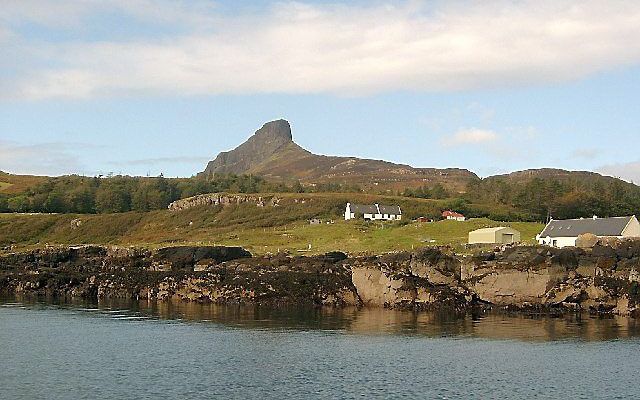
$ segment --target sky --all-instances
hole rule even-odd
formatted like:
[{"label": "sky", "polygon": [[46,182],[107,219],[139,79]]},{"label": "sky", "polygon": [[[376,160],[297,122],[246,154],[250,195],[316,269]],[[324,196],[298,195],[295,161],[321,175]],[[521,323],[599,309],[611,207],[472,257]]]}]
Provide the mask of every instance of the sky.
[{"label": "sky", "polygon": [[380,159],[421,167],[456,167],[469,169],[481,176],[544,167],[594,171],[640,183],[640,3],[633,1],[544,1],[308,1],[20,0],[3,0],[0,9],[0,170],[14,173],[52,175],[75,174],[107,174],[191,176],[204,169],[207,161],[243,142],[264,123],[281,117],[290,121],[295,142],[315,153]]}]

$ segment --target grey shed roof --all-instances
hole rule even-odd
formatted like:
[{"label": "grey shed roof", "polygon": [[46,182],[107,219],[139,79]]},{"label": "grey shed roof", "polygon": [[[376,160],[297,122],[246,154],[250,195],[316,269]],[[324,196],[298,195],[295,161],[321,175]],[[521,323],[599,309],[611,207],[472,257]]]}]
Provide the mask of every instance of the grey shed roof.
[{"label": "grey shed roof", "polygon": [[400,215],[401,211],[400,207],[396,205],[390,206],[383,205],[379,205],[379,209],[381,214]]},{"label": "grey shed roof", "polygon": [[352,213],[357,214],[377,214],[377,210],[375,205],[350,204],[350,208]]},{"label": "grey shed roof", "polygon": [[634,217],[630,216],[627,217],[597,218],[574,219],[568,220],[551,220],[540,235],[540,237],[576,237],[582,234],[589,233],[599,236],[621,236],[625,228]]}]

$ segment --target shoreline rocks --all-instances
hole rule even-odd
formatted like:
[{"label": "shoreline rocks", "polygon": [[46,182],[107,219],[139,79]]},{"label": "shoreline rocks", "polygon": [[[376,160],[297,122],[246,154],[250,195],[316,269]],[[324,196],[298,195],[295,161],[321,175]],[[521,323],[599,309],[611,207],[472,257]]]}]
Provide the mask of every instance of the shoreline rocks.
[{"label": "shoreline rocks", "polygon": [[415,251],[372,256],[349,257],[342,253],[334,252],[318,256],[290,256],[281,254],[255,257],[240,247],[208,247],[186,246],[169,247],[156,250],[94,246],[48,248],[0,256],[0,292],[97,299],[112,298],[285,305],[292,304],[343,306],[366,306],[421,310],[426,309],[447,308],[463,311],[478,307],[541,312],[565,312],[586,311],[597,314],[640,316],[640,241],[630,240],[607,244],[596,244],[589,248],[556,249],[538,246],[509,247],[470,256],[460,256],[441,248],[426,248]]}]

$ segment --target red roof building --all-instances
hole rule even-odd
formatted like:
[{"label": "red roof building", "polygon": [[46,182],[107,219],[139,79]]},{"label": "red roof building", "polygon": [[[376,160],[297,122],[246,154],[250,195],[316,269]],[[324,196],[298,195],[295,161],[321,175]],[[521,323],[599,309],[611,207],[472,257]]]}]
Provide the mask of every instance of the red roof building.
[{"label": "red roof building", "polygon": [[443,218],[448,220],[465,221],[465,217],[464,215],[454,211],[448,210],[441,213]]}]

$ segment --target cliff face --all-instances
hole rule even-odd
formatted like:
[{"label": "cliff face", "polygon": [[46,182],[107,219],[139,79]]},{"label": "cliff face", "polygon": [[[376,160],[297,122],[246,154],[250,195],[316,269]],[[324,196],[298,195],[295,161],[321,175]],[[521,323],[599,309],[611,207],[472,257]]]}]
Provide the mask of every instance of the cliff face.
[{"label": "cliff face", "polygon": [[276,196],[246,195],[230,195],[218,193],[209,193],[178,200],[169,204],[168,209],[174,211],[184,210],[195,207],[204,206],[228,205],[248,203],[253,204],[259,207],[271,206],[275,206],[279,205],[281,199]]},{"label": "cliff face", "polygon": [[587,249],[554,249],[542,247],[515,247],[463,258],[438,248],[427,248],[415,252],[366,257],[348,257],[340,252],[311,257],[289,257],[285,256],[253,257],[241,248],[207,247],[174,247],[156,250],[89,247],[48,249],[0,256],[0,292],[95,298],[118,298],[233,303],[279,304],[352,305],[421,309],[444,307],[461,311],[475,307],[491,307],[543,311],[587,310],[594,313],[609,313],[640,316],[640,241],[620,241],[615,243],[599,244]]}]

